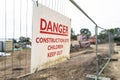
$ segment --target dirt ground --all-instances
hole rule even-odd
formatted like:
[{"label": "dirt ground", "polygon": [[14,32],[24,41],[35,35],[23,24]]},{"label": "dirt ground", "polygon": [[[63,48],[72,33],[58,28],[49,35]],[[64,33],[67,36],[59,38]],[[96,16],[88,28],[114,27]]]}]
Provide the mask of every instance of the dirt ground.
[{"label": "dirt ground", "polygon": [[[120,80],[120,46],[115,46],[115,51],[119,53],[116,54],[113,54],[112,57],[113,60],[114,58],[114,61],[111,61],[108,65],[104,73],[107,75],[105,76],[111,77],[112,80]],[[118,59],[118,61],[115,60]]]},{"label": "dirt ground", "polygon": [[16,77],[30,72],[30,55],[31,57],[30,52],[31,54],[31,49],[25,49],[16,51],[12,52],[8,52],[11,53],[11,56],[4,57],[0,57],[0,80],[8,79],[12,77]]},{"label": "dirt ground", "polygon": [[[70,54],[71,58],[70,59],[66,61],[50,67],[46,69],[44,69],[33,74],[31,74],[27,76],[17,79],[20,80],[25,80],[23,79],[30,80],[85,80],[85,76],[88,74],[95,74],[96,72],[96,58],[95,45],[91,45],[91,47],[87,48],[83,48],[76,52],[71,52]],[[14,78],[25,74],[30,72],[30,54],[31,50],[29,49],[25,49],[21,51],[15,51],[11,54],[13,54],[13,58],[12,55],[8,57],[0,57],[0,80],[3,80],[4,78],[12,80],[18,80],[16,79],[11,78],[13,77],[15,77]],[[108,66],[103,73],[103,76],[111,77],[112,79],[113,80],[120,80],[120,65],[119,61],[115,62],[110,62]],[[100,70],[102,66],[105,62],[104,58],[108,57],[108,44],[101,44],[98,46],[99,62],[99,68]],[[120,54],[114,54],[113,57],[116,58],[120,58]],[[118,49],[119,51],[119,47],[115,47]],[[6,73],[6,77],[5,75]]]}]

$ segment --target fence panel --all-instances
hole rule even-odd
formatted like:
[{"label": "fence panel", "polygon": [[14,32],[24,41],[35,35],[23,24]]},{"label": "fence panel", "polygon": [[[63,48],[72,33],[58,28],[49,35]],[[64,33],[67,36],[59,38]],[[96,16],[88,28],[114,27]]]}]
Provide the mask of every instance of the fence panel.
[{"label": "fence panel", "polygon": [[[93,74],[95,75],[97,70],[98,70],[97,75],[98,73],[98,76],[102,74],[103,71],[107,64],[108,64],[113,52],[114,52],[114,46],[113,35],[108,31],[104,29],[97,27],[95,28],[93,25],[94,30],[92,40],[94,42],[89,42],[89,38],[86,38],[86,40],[80,43],[79,42],[75,40],[71,40],[71,46],[70,59],[62,63],[52,66],[48,66],[48,68],[43,70],[37,71],[33,74],[30,73],[31,57],[31,45],[32,37],[31,39],[32,19],[32,5],[37,2],[30,0],[3,0],[2,3],[4,3],[2,11],[2,16],[3,20],[1,22],[2,27],[0,27],[3,31],[2,32],[2,36],[0,33],[0,80],[4,80],[16,78],[14,79],[18,80],[33,80],[37,79],[42,80],[79,80],[85,79],[86,75],[89,74]],[[72,18],[69,14],[71,13],[73,17],[75,17],[74,15],[78,14],[71,9],[67,6],[68,2],[70,5],[70,2],[66,0],[38,0],[39,3],[47,7],[68,17]],[[88,43],[92,43],[89,46],[85,47],[84,46],[90,44]],[[12,13],[9,12],[9,9],[12,10]],[[98,60],[96,57],[96,52],[97,54]],[[97,28],[98,32],[97,33],[96,30]],[[95,40],[96,41],[98,42],[96,44]],[[98,66],[96,66],[97,64],[98,61]],[[12,6],[12,7],[9,6],[13,5]],[[95,32],[96,32],[96,34],[95,36]],[[13,48],[12,49],[12,50],[9,49]],[[71,26],[74,27],[76,26]]]}]

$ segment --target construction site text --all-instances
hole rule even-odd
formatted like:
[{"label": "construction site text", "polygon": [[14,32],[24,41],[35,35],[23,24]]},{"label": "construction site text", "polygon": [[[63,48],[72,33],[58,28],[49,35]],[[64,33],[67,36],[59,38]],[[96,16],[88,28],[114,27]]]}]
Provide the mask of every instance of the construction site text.
[{"label": "construction site text", "polygon": [[36,43],[64,43],[69,42],[69,38],[48,38],[40,37],[36,37]]}]

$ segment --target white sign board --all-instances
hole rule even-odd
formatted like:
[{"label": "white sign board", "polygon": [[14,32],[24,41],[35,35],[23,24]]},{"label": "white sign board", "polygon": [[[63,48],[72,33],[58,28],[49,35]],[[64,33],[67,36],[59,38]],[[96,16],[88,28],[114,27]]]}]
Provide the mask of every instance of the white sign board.
[{"label": "white sign board", "polygon": [[33,7],[33,19],[32,36],[32,45],[31,62],[31,73],[35,72],[36,71],[41,70],[41,69],[49,67],[51,65],[56,64],[65,60],[71,57],[70,56],[69,52],[70,50],[70,35],[71,27],[70,29],[71,23],[70,19],[61,14],[50,9],[44,6],[39,4],[38,7],[35,4]]}]

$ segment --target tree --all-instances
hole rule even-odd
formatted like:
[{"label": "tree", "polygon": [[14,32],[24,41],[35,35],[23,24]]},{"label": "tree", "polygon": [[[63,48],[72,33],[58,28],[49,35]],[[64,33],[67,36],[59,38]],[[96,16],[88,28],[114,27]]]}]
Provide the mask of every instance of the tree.
[{"label": "tree", "polygon": [[71,29],[71,40],[77,40],[77,37],[74,32],[72,28]]},{"label": "tree", "polygon": [[111,34],[115,34],[115,29],[111,28],[113,29],[108,29],[108,30]]},{"label": "tree", "polygon": [[19,43],[24,43],[27,44],[25,45],[30,44],[30,38],[28,37],[24,38],[26,37],[21,36],[19,39]]},{"label": "tree", "polygon": [[114,35],[114,37],[118,37],[119,34],[120,36],[120,28],[114,28],[106,30],[108,31]]},{"label": "tree", "polygon": [[99,39],[106,39],[108,36],[108,31],[107,30],[103,30],[99,33],[98,38]]},{"label": "tree", "polygon": [[85,34],[87,37],[88,39],[91,35],[91,31],[90,33],[89,29],[85,28],[83,28],[80,30],[80,34]]},{"label": "tree", "polygon": [[13,38],[13,40],[12,38],[13,43],[17,43],[17,40]]},{"label": "tree", "polygon": [[115,37],[118,37],[120,34],[120,28],[115,28],[114,31]]},{"label": "tree", "polygon": [[114,41],[116,42],[120,42],[120,28],[115,28],[114,31]]},{"label": "tree", "polygon": [[30,39],[29,37],[26,37],[26,41],[25,39],[26,44],[31,44]]},{"label": "tree", "polygon": [[72,27],[71,30],[71,35],[74,35],[74,32]]},{"label": "tree", "polygon": [[21,36],[19,39],[19,42],[23,42],[21,43],[25,42],[26,38],[25,40],[25,37]]},{"label": "tree", "polygon": [[99,33],[98,38],[99,39],[104,40],[108,40],[109,36],[108,37],[108,32],[109,32],[113,35],[114,41],[120,41],[120,36],[119,38],[120,32],[120,28],[110,28],[112,29],[103,30]]}]

